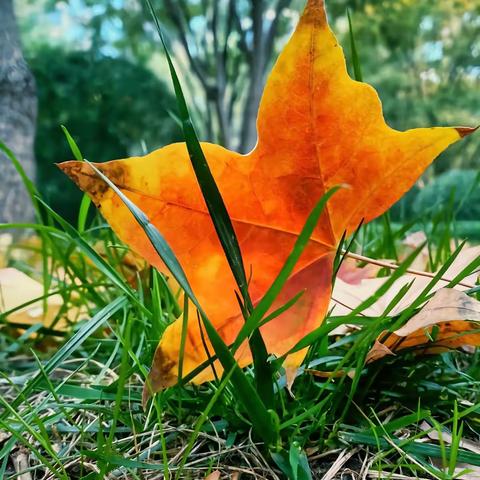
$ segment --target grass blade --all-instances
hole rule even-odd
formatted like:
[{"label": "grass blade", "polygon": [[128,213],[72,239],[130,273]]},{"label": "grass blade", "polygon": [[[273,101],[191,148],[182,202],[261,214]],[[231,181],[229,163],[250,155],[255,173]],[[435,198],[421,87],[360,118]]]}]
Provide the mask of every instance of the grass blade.
[{"label": "grass blade", "polygon": [[[253,305],[248,292],[248,284],[239,244],[229,215],[220,192],[213,177],[202,149],[192,122],[179,79],[165,41],[159,21],[150,0],[146,0],[152,16],[165,53],[175,93],[184,135],[191,162],[199,185],[217,234],[242,297],[243,303],[242,311],[249,313],[253,310]],[[268,353],[260,331],[258,330],[253,332],[249,341],[253,359],[257,388],[267,406],[273,408],[274,398],[273,373],[268,361]]]},{"label": "grass blade", "polygon": [[354,72],[354,77],[356,81],[363,82],[363,78],[360,59],[359,58],[358,51],[356,45],[353,27],[350,11],[351,10],[347,9],[347,14],[349,29],[350,46],[351,48],[352,61]]},{"label": "grass blade", "polygon": [[[30,380],[22,391],[11,403],[12,408],[17,408],[23,401],[37,386],[43,379],[45,374],[48,375],[54,371],[57,367],[74,353],[83,343],[87,339],[113,315],[127,305],[127,300],[123,295],[114,300],[98,312],[95,316],[79,329],[77,333],[68,340],[53,356],[45,365],[43,371],[40,371]],[[1,420],[6,418],[6,411],[0,417]]]},{"label": "grass blade", "polygon": [[298,237],[290,254],[281,270],[268,290],[256,307],[238,334],[231,351],[235,352],[247,336],[257,328],[262,319],[269,309],[292,273],[295,266],[308,243],[318,222],[326,204],[331,197],[338,191],[340,187],[334,187],[325,194],[317,203],[308,217],[303,228]]},{"label": "grass blade", "polygon": [[[83,233],[85,230],[89,209],[91,204],[91,200],[89,196],[84,193],[80,205],[77,223],[77,228],[80,233]],[[78,146],[73,138],[65,126],[61,125],[62,130],[66,137],[67,141],[74,156],[77,161],[83,161],[83,156]]]}]

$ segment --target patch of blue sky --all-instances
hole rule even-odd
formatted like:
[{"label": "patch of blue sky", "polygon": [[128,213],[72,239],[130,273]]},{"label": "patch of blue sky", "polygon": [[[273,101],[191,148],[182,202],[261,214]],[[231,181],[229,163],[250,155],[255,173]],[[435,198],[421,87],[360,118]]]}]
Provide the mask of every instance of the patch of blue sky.
[{"label": "patch of blue sky", "polygon": [[421,48],[422,50],[422,55],[424,59],[428,62],[437,62],[443,58],[443,42],[439,41],[430,41],[423,44]]}]

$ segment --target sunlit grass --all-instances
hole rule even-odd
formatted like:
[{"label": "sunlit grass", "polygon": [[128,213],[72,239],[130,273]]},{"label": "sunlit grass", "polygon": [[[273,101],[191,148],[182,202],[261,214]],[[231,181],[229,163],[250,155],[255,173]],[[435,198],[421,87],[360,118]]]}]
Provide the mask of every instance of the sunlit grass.
[{"label": "sunlit grass", "polygon": [[[145,413],[141,404],[141,392],[154,350],[162,331],[178,312],[174,293],[168,293],[159,273],[142,271],[127,279],[122,263],[125,250],[98,216],[81,233],[38,200],[38,213],[44,224],[8,226],[2,228],[32,229],[41,234],[38,252],[48,261],[36,264],[36,275],[41,279],[43,266],[65,301],[65,310],[83,303],[86,314],[66,332],[56,332],[54,327],[30,326],[21,337],[9,328],[2,330],[1,426],[4,434],[0,457],[0,471],[4,478],[14,478],[11,460],[22,444],[30,459],[29,468],[36,476],[48,471],[51,478],[114,478],[119,475],[151,475],[199,477],[214,469],[249,468],[267,476],[291,468],[296,454],[300,465],[305,451],[309,453],[312,472],[319,466],[316,456],[328,462],[338,458],[339,449],[361,447],[350,460],[369,457],[373,469],[418,476],[430,474],[442,478],[453,478],[450,462],[444,471],[431,465],[429,457],[452,458],[452,447],[459,463],[479,464],[478,456],[457,446],[450,447],[431,441],[418,444],[413,439],[426,437],[428,431],[419,428],[426,421],[432,431],[441,427],[465,436],[474,436],[479,420],[479,353],[469,356],[456,352],[423,358],[408,352],[364,367],[364,357],[379,332],[413,315],[430,291],[419,292],[418,302],[400,318],[364,318],[361,311],[373,298],[346,318],[328,317],[318,331],[304,341],[311,346],[307,359],[310,367],[333,374],[324,380],[303,372],[296,380],[292,394],[286,388],[285,376],[275,374],[275,408],[278,421],[278,447],[269,453],[255,429],[255,415],[239,401],[237,389],[229,376],[201,387],[182,385],[157,394]],[[406,228],[381,219],[368,227],[362,227],[348,248],[376,258],[389,258],[407,232],[425,225],[422,219]],[[430,224],[431,231],[444,232],[439,243],[436,236],[430,237],[429,246],[434,253],[431,267],[440,271],[430,284],[430,290],[462,248],[455,250],[454,219],[448,220]],[[359,325],[362,329],[345,337],[328,336],[328,332],[342,323]],[[404,273],[419,251],[415,252],[390,276],[384,290]],[[242,375],[254,387],[253,370],[247,369]],[[65,271],[67,276],[57,284],[56,272]],[[462,276],[479,267],[476,260]],[[353,378],[340,373],[354,371]],[[99,245],[108,254],[99,255]],[[6,325],[8,315],[2,314],[2,321]]]}]

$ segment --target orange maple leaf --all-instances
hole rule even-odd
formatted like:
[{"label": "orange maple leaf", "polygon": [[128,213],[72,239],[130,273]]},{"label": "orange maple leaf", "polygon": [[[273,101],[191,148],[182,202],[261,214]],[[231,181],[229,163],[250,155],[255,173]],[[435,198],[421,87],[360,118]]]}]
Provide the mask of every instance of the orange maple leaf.
[{"label": "orange maple leaf", "polygon": [[[295,270],[273,308],[277,307],[303,290],[304,294],[294,306],[261,328],[268,352],[281,356],[322,322],[329,304],[334,253],[342,234],[354,231],[362,220],[368,222],[384,212],[406,192],[436,156],[448,146],[474,130],[467,128],[433,128],[396,131],[384,122],[379,96],[371,86],[352,80],[348,74],[342,50],[328,25],[323,0],[309,0],[294,34],[279,57],[267,82],[258,114],[258,144],[250,154],[243,155],[203,142],[202,148],[224,200],[238,238],[247,271],[253,268],[248,292],[255,303],[261,298],[284,263],[311,209],[327,190],[339,184],[349,184],[351,188],[333,196]],[[235,283],[198,186],[184,142],[170,145],[144,156],[110,162],[97,165],[131,200],[141,208],[170,244],[183,266],[195,294],[226,344],[232,343],[244,321],[234,294]],[[83,162],[67,162],[59,165],[93,200],[120,238],[163,273],[166,269],[144,233],[117,195]],[[180,318],[167,328],[156,351],[150,378],[154,391],[177,382],[181,324]],[[198,322],[189,321],[183,369],[185,375],[207,359]],[[295,368],[303,360],[304,352],[299,352],[286,360],[286,368]],[[194,380],[201,383],[213,377],[208,368]],[[251,360],[246,346],[239,360],[243,366]]]}]

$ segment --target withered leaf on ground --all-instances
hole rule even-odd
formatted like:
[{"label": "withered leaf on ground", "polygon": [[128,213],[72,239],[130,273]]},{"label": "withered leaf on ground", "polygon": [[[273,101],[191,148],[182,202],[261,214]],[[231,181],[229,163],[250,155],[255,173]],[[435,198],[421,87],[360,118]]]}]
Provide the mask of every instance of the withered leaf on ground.
[{"label": "withered leaf on ground", "polygon": [[[337,276],[330,306],[333,316],[346,316],[364,301],[369,298],[387,281],[389,277],[376,277],[378,269],[368,266],[361,268],[356,268],[350,263],[343,273]],[[373,305],[362,311],[362,315],[374,317],[382,315],[390,303],[403,287],[413,282],[413,284],[408,291],[400,300],[389,313],[389,316],[396,316],[411,305],[430,282],[432,277],[408,273],[399,278],[385,294],[376,301]],[[443,279],[436,283],[432,290],[434,292],[444,287],[469,265],[480,256],[480,247],[472,247],[463,249],[443,275]],[[478,276],[478,270],[463,279],[455,288],[459,290],[464,290],[474,287]]]},{"label": "withered leaf on ground", "polygon": [[453,289],[443,288],[436,292],[419,313],[415,315],[401,328],[393,332],[382,332],[367,356],[367,363],[383,358],[385,355],[409,348],[419,353],[437,353],[455,348],[480,345],[480,302],[461,291]]},{"label": "withered leaf on ground", "polygon": [[[39,298],[45,295],[45,293],[43,285],[22,272],[14,268],[5,268],[0,270],[0,314],[4,314],[24,304]],[[60,295],[56,294],[48,297],[45,311],[42,299],[38,300],[8,315],[7,322],[11,322],[28,326],[41,323],[46,327],[50,327],[54,321],[63,304],[63,300]],[[66,328],[67,324],[64,320],[60,320],[55,326],[58,331]]]}]

